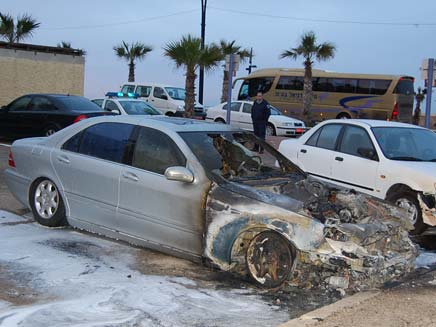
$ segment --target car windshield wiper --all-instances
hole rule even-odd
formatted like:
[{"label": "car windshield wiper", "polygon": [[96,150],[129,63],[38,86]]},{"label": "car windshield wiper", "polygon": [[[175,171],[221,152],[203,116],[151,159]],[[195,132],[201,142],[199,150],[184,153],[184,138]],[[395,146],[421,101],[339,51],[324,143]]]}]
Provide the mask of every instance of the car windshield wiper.
[{"label": "car windshield wiper", "polygon": [[423,161],[422,159],[410,156],[396,156],[398,157],[394,157],[388,158],[392,160],[411,161]]}]

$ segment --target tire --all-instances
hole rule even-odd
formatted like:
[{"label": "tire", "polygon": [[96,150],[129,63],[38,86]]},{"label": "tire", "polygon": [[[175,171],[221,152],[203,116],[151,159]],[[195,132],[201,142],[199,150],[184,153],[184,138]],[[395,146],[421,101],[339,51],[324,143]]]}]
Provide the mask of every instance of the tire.
[{"label": "tire", "polygon": [[53,123],[46,126],[43,131],[43,135],[45,136],[49,136],[54,134],[62,128],[58,125],[54,123]]},{"label": "tire", "polygon": [[215,119],[215,122],[225,124],[226,123],[222,118],[219,118]]},{"label": "tire", "polygon": [[276,288],[283,284],[288,278],[291,272],[294,260],[294,259],[289,242],[275,232],[267,231],[255,236],[251,241],[247,249],[246,256],[246,260],[247,270],[251,280],[260,286],[267,288]]},{"label": "tire", "polygon": [[336,118],[339,119],[351,119],[351,116],[347,113],[341,113],[339,114],[338,114]]},{"label": "tire", "polygon": [[276,136],[276,132],[275,128],[272,124],[268,123],[266,127],[266,136]]},{"label": "tire", "polygon": [[416,192],[409,190],[402,190],[394,193],[390,195],[388,200],[395,205],[406,210],[415,228],[409,233],[413,235],[418,235],[424,232],[428,227],[423,221],[422,214],[422,210],[418,201]]},{"label": "tire", "polygon": [[29,201],[35,220],[42,225],[49,227],[57,227],[66,225],[65,206],[62,198],[57,187],[50,179],[44,178],[40,178],[34,182],[31,188],[29,196]]},{"label": "tire", "polygon": [[174,113],[172,112],[166,112],[165,115],[169,117],[174,117]]}]

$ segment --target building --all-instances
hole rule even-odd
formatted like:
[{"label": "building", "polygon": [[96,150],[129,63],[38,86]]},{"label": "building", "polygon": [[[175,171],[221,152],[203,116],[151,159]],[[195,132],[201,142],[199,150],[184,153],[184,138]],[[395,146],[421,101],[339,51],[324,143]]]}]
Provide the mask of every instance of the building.
[{"label": "building", "polygon": [[58,93],[79,95],[83,95],[84,89],[84,65],[85,61],[82,50],[36,45],[18,43],[12,44],[5,42],[0,42],[0,106],[6,105],[14,99],[22,95],[32,93]]}]

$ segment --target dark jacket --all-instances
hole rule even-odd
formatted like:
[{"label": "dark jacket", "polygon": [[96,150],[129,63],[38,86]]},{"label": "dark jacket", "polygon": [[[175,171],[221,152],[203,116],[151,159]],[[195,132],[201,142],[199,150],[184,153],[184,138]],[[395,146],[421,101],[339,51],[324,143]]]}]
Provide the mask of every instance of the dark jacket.
[{"label": "dark jacket", "polygon": [[269,117],[271,114],[271,112],[269,108],[269,103],[265,100],[261,100],[263,101],[259,103],[255,100],[252,107],[251,115],[252,121],[255,122],[262,122],[266,123],[268,121]]}]

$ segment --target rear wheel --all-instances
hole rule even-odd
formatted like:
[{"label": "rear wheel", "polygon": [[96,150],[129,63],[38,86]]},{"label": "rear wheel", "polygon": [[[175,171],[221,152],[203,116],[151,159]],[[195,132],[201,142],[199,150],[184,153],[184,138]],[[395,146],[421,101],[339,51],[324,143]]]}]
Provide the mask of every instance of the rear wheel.
[{"label": "rear wheel", "polygon": [[253,281],[262,286],[268,288],[274,288],[280,286],[283,282],[287,280],[292,269],[293,257],[289,242],[276,233],[267,231],[256,235],[251,241],[246,253],[246,261],[248,273]]},{"label": "rear wheel", "polygon": [[57,227],[65,224],[65,207],[61,196],[55,184],[49,179],[45,178],[41,178],[32,185],[30,193],[30,204],[35,220],[42,225],[50,227]]},{"label": "rear wheel", "polygon": [[225,124],[225,122],[222,118],[219,118],[215,119],[215,122]]},{"label": "rear wheel", "polygon": [[272,124],[268,123],[266,127],[266,136],[275,136],[276,134],[275,128]]},{"label": "rear wheel", "polygon": [[341,113],[339,114],[338,114],[336,118],[339,119],[351,119],[351,116],[347,113]]},{"label": "rear wheel", "polygon": [[420,206],[419,202],[417,198],[417,194],[412,191],[407,190],[403,191],[396,192],[389,196],[389,201],[397,206],[405,210],[410,220],[415,228],[410,233],[414,235],[420,234],[426,230],[428,226],[423,222],[422,215],[422,210]]},{"label": "rear wheel", "polygon": [[43,132],[44,136],[49,136],[54,134],[62,128],[58,125],[53,123],[54,124],[50,124],[44,128]]}]

